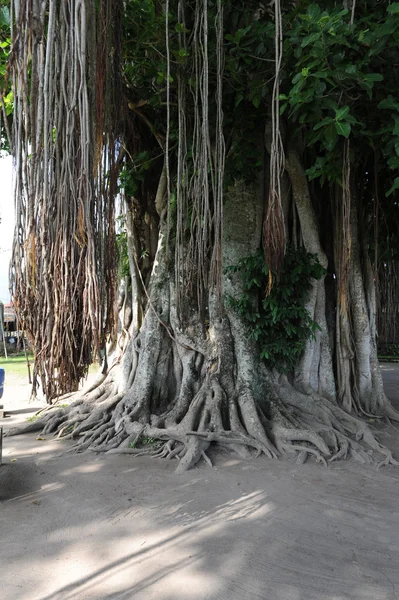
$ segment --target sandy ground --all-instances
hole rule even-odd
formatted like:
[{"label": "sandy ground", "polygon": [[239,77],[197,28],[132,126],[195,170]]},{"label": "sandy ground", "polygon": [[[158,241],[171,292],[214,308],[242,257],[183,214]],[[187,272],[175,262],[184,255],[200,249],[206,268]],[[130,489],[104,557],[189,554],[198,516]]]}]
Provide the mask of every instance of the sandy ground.
[{"label": "sandy ground", "polygon": [[[127,456],[59,455],[67,446],[59,441],[37,441],[32,434],[4,440],[3,465],[0,469],[0,599],[5,600],[351,600],[393,600],[399,597],[399,468],[375,469],[344,463],[326,468],[310,463],[299,468],[290,462],[261,460],[249,462],[218,454],[214,469],[204,465],[180,477],[174,474],[175,463],[147,458],[134,459]],[[36,407],[26,403],[28,388],[8,389],[3,399],[6,408],[13,411],[12,417],[2,421],[5,429],[24,420]],[[399,402],[399,366],[383,365],[387,394]],[[399,431],[380,426],[382,439],[399,449]]]}]

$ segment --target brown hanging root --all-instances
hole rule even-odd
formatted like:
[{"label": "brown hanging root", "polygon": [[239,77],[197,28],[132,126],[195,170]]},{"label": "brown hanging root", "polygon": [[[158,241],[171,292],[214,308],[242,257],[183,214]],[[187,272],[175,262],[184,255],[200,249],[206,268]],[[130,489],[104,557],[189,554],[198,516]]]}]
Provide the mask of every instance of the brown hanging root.
[{"label": "brown hanging root", "polygon": [[[217,12],[214,26],[209,27],[208,0],[196,0],[190,50],[191,56],[191,78],[198,83],[194,86],[187,86],[187,73],[178,76],[178,118],[179,134],[177,176],[177,213],[175,259],[176,300],[178,319],[186,318],[184,300],[189,296],[196,300],[199,313],[203,321],[209,287],[215,290],[217,301],[221,305],[223,197],[223,185],[225,162],[225,145],[223,133],[223,117],[222,102],[224,65],[223,44],[223,6],[221,0],[217,1]],[[210,37],[216,34],[216,123],[212,122],[209,110],[209,64],[208,49]],[[191,96],[193,110],[193,122],[187,122],[185,115],[187,103]],[[185,22],[185,2],[180,0],[178,7],[179,22]],[[185,34],[180,34],[179,39],[182,49],[187,49],[187,40]],[[189,139],[193,140],[190,160],[187,151]]]},{"label": "brown hanging root", "polygon": [[269,269],[268,294],[273,284],[272,270],[278,274],[281,268],[285,252],[286,242],[286,236],[281,194],[281,178],[284,168],[285,158],[280,129],[280,113],[279,92],[280,72],[282,60],[282,21],[280,0],[275,0],[274,6],[275,24],[275,75],[272,98],[271,125],[270,170],[269,196],[263,230],[263,243],[265,251],[265,259]]},{"label": "brown hanging root", "polygon": [[[70,0],[61,3],[48,0],[37,14],[38,2],[12,2],[12,11],[15,16],[10,64],[15,100],[13,123],[13,150],[16,162],[15,199],[17,221],[12,263],[13,296],[19,319],[33,347],[36,357],[33,374],[33,394],[39,385],[48,401],[77,387],[92,361],[91,348],[97,356],[104,344],[102,334],[104,327],[112,332],[116,265],[115,260],[114,204],[118,155],[115,143],[114,116],[109,108],[118,111],[118,89],[116,61],[119,51],[115,44],[115,30],[118,26],[118,2],[103,0],[98,11],[92,0]],[[109,107],[105,114],[104,103]]]}]

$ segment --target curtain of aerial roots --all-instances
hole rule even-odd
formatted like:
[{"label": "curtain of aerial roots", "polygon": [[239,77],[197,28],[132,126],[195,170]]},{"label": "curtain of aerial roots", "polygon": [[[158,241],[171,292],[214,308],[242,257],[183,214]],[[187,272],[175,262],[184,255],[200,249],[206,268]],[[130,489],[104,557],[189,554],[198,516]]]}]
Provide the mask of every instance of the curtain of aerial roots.
[{"label": "curtain of aerial roots", "polygon": [[284,169],[284,151],[280,132],[279,83],[282,58],[282,21],[280,0],[276,0],[274,5],[275,21],[275,75],[272,99],[272,134],[270,156],[270,175],[268,203],[264,225],[263,240],[266,262],[269,267],[269,277],[268,290],[270,291],[272,284],[272,271],[279,272],[285,254],[286,236],[281,196],[281,176]]},{"label": "curtain of aerial roots", "polygon": [[381,261],[379,268],[379,294],[378,317],[378,343],[380,351],[384,354],[398,353],[397,347],[399,346],[399,308],[398,304],[399,290],[399,262],[396,260],[390,260],[385,262]]},{"label": "curtain of aerial roots", "polygon": [[[113,136],[107,135],[113,123],[108,107],[104,105],[115,85],[112,61],[119,55],[115,46],[118,2],[89,0],[45,1],[34,0],[30,2],[12,2],[12,16],[14,21],[12,67],[15,102],[13,133],[16,174],[15,192],[16,212],[16,227],[12,264],[13,292],[17,311],[32,344],[35,354],[33,394],[39,384],[48,401],[58,395],[75,389],[86,372],[92,358],[91,349],[98,355],[104,344],[103,331],[112,327],[113,299],[113,265],[108,262],[114,257],[113,206],[112,198],[115,184],[115,149],[108,143]],[[106,179],[104,175],[106,169],[111,175]]]},{"label": "curtain of aerial roots", "polygon": [[[221,307],[221,296],[222,210],[225,149],[223,134],[222,85],[224,63],[223,52],[223,14],[222,1],[218,0],[215,22],[211,24],[208,12],[208,0],[196,0],[190,49],[192,58],[189,74],[182,70],[178,75],[178,117],[179,131],[177,183],[176,248],[175,253],[177,306],[179,317],[187,318],[187,298],[196,299],[196,306],[204,322],[208,289],[213,290]],[[216,90],[209,90],[209,48],[214,44],[216,48],[217,60]],[[180,0],[178,7],[179,22],[185,22],[185,0]],[[186,105],[193,106],[193,121],[187,122]],[[187,37],[183,32],[180,36],[181,48],[187,48]],[[186,82],[189,77],[196,83],[188,89]],[[216,114],[216,119],[210,120],[210,105],[212,115]],[[187,158],[191,149],[191,159]],[[211,35],[217,38],[212,40]]]}]

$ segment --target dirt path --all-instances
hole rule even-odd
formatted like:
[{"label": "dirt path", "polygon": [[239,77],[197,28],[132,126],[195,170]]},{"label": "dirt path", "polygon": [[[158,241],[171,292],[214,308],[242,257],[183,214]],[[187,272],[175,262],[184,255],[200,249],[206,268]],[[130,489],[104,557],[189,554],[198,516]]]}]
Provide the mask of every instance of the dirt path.
[{"label": "dirt path", "polygon": [[[56,457],[65,444],[51,441],[36,441],[34,436],[4,439],[4,465],[0,470],[0,559],[2,600],[333,600],[393,600],[399,597],[399,469],[377,470],[346,463],[325,469],[313,463],[298,467],[286,462],[262,460],[247,462],[219,455],[216,469],[203,466],[180,477],[173,474],[174,463],[150,459],[86,454]],[[386,367],[387,390],[399,399],[399,369]],[[6,428],[27,417],[27,413],[16,413],[6,423]],[[5,399],[3,403],[17,410],[26,410],[26,403],[19,405]],[[397,443],[396,432],[388,430],[381,433]]]}]

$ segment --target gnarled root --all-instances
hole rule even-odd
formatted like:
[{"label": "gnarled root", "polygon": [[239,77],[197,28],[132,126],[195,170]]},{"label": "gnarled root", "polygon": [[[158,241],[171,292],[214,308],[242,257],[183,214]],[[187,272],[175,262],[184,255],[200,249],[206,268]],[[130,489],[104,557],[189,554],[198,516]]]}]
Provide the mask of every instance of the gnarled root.
[{"label": "gnarled root", "polygon": [[363,464],[372,463],[375,459],[379,467],[398,464],[393,457],[391,451],[379,443],[369,426],[363,421],[348,414],[332,402],[327,402],[316,394],[307,395],[294,389],[285,387],[279,391],[286,404],[271,403],[270,411],[272,416],[272,438],[276,446],[281,452],[296,453],[298,462],[304,462],[309,455],[314,455],[319,462],[325,464],[350,457]]},{"label": "gnarled root", "polygon": [[[195,349],[186,334],[182,342],[176,342],[166,335],[157,321],[153,319],[149,339],[145,341],[136,340],[135,360],[131,362],[131,371],[126,373],[127,389],[119,393],[111,375],[99,381],[99,385],[86,393],[72,396],[70,406],[56,404],[38,413],[38,419],[9,431],[7,435],[40,431],[75,443],[68,451],[91,451],[136,456],[146,455],[178,460],[177,472],[181,473],[193,467],[202,459],[211,465],[207,452],[212,444],[229,448],[246,458],[263,454],[270,459],[285,454],[295,454],[301,463],[311,456],[324,465],[350,457],[363,463],[375,461],[380,465],[397,464],[389,450],[380,444],[367,424],[342,410],[337,404],[312,392],[306,393],[297,390],[287,381],[272,382],[264,367],[255,362],[244,361],[247,354],[241,353],[242,367],[238,369],[232,335],[222,320],[212,352],[205,356],[206,348]],[[165,374],[170,367],[174,370],[175,384],[163,385],[156,367],[161,360]],[[148,368],[149,347],[155,339],[159,361],[151,355],[151,369]]]}]

